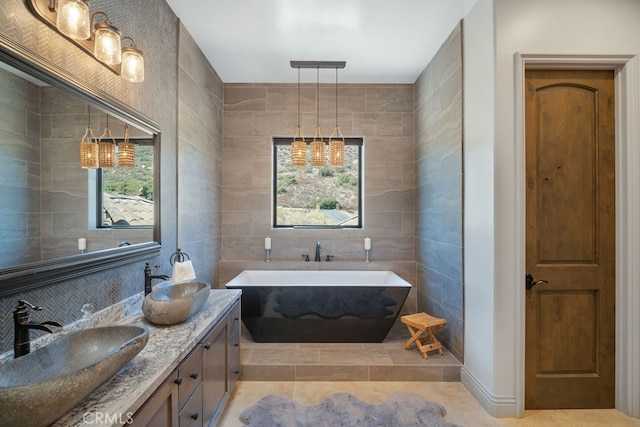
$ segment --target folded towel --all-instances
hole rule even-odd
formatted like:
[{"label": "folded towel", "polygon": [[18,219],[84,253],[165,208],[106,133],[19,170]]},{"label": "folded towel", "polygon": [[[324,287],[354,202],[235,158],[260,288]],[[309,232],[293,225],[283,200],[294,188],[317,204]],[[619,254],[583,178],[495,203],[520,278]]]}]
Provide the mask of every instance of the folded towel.
[{"label": "folded towel", "polygon": [[194,269],[191,260],[188,260],[183,262],[175,262],[173,270],[173,283],[177,284],[194,280],[196,277]]}]

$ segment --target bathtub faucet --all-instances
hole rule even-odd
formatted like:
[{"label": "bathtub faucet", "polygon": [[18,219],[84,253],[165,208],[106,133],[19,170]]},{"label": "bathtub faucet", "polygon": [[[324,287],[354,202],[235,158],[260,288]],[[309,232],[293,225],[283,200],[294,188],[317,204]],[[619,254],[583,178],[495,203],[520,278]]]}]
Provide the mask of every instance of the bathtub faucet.
[{"label": "bathtub faucet", "polygon": [[318,241],[316,245],[316,249],[314,261],[319,262],[321,261],[321,257],[320,253],[321,245],[319,241]]}]

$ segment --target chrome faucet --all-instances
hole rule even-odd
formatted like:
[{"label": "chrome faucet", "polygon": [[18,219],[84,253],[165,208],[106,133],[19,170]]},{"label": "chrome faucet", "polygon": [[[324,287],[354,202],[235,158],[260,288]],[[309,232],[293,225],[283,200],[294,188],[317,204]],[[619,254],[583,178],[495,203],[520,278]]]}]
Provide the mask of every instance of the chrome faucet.
[{"label": "chrome faucet", "polygon": [[62,325],[54,321],[47,321],[39,323],[33,322],[30,319],[29,308],[39,311],[43,310],[43,308],[32,304],[25,300],[19,300],[16,309],[13,313],[14,321],[14,358],[17,358],[30,352],[30,329],[41,330],[50,333],[54,333],[48,326],[62,327]]},{"label": "chrome faucet", "polygon": [[171,278],[166,275],[151,275],[151,267],[149,263],[146,262],[144,272],[145,277],[144,288],[145,292],[145,296],[152,292],[152,280],[155,279],[169,280]]},{"label": "chrome faucet", "polygon": [[319,241],[318,241],[316,245],[316,249],[314,261],[319,262],[321,261],[321,257],[320,253],[321,245]]}]

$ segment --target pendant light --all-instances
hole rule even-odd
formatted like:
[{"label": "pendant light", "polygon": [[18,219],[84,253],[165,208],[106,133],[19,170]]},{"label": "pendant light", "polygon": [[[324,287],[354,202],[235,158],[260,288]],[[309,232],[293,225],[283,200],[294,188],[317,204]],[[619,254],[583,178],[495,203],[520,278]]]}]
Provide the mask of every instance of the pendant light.
[{"label": "pendant light", "polygon": [[[116,146],[115,140],[109,127],[108,122],[109,117],[107,114],[107,121],[106,126],[103,133],[98,140],[99,158],[99,168],[110,168],[115,167],[116,161],[116,156],[115,152]],[[105,137],[112,140],[111,142],[103,141]]]},{"label": "pendant light", "polygon": [[320,167],[325,165],[325,144],[322,139],[321,134],[319,120],[319,68],[320,67],[316,68],[317,72],[316,100],[317,124],[314,137],[310,145],[311,155],[311,165],[313,166]]},{"label": "pendant light", "polygon": [[129,125],[125,124],[124,133],[124,141],[117,143],[117,153],[118,167],[123,168],[133,168],[135,165],[135,161],[136,145],[129,141],[129,135],[128,126]]},{"label": "pendant light", "polygon": [[306,143],[302,134],[300,122],[300,90],[301,92],[300,83],[300,69],[298,66],[298,86],[297,90],[298,104],[298,112],[297,110],[298,117],[298,121],[296,133],[294,135],[291,145],[291,155],[292,165],[295,167],[302,167],[306,166],[306,160],[307,156],[306,151]]},{"label": "pendant light", "polygon": [[87,128],[84,135],[81,139],[80,146],[80,167],[87,169],[94,169],[98,168],[98,145],[97,140],[91,128],[90,121],[90,107],[87,105],[89,119]]},{"label": "pendant light", "polygon": [[57,4],[56,27],[61,33],[75,40],[85,40],[90,38],[90,34],[91,26],[88,1],[83,0],[58,0]]},{"label": "pendant light", "polygon": [[345,144],[343,136],[338,125],[338,68],[335,69],[336,74],[335,97],[336,105],[335,109],[336,113],[336,125],[329,139],[329,164],[333,167],[340,167],[344,166],[344,148]]}]

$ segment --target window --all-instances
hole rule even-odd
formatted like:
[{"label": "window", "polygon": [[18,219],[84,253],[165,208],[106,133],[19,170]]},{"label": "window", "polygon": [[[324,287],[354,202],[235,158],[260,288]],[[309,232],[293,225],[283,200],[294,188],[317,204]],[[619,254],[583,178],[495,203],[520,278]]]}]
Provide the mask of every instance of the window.
[{"label": "window", "polygon": [[[276,229],[280,227],[329,228],[362,228],[362,154],[363,142],[362,138],[345,138],[345,161],[342,167],[327,166],[321,167],[293,167],[291,161],[291,137],[274,137],[273,172],[273,225]],[[312,140],[308,137],[307,142]]]},{"label": "window", "polygon": [[153,140],[134,140],[129,141],[136,144],[135,164],[134,168],[101,168],[93,170],[95,183],[90,186],[96,189],[94,195],[90,200],[95,200],[95,210],[90,208],[90,217],[95,218],[95,228],[153,228],[154,224],[154,151]]}]

